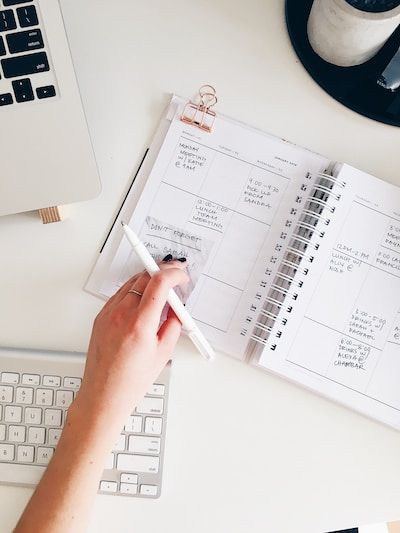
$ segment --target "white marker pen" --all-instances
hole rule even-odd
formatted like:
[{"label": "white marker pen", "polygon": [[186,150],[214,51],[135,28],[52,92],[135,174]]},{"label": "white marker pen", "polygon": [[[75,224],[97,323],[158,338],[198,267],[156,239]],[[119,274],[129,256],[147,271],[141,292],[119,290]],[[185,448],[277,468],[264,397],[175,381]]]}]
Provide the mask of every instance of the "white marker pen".
[{"label": "white marker pen", "polygon": [[[208,360],[214,359],[215,354],[212,348],[202,333],[173,289],[171,289],[167,300],[177,316],[192,342],[204,358]],[[141,261],[145,269],[151,277],[161,270],[147,249],[134,232],[123,222],[121,222],[126,236],[136,254]]]}]

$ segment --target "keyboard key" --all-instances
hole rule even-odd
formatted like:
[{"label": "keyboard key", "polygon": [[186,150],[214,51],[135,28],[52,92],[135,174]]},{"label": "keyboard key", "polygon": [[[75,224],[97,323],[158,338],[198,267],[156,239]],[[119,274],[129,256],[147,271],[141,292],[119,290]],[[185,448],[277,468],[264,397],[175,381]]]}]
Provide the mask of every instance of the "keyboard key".
[{"label": "keyboard key", "polygon": [[13,30],[17,28],[16,22],[13,11],[11,10],[3,10],[5,11],[0,11],[0,32],[8,31]]},{"label": "keyboard key", "polygon": [[22,384],[27,385],[39,385],[40,383],[40,377],[39,375],[31,374],[23,374],[22,379]]},{"label": "keyboard key", "polygon": [[32,2],[34,0],[3,0],[3,3],[5,7],[11,6],[19,4]]},{"label": "keyboard key", "polygon": [[14,459],[15,450],[14,445],[8,444],[0,444],[0,462],[3,461],[13,461]]},{"label": "keyboard key", "polygon": [[162,419],[160,418],[154,418],[148,417],[146,418],[145,427],[145,433],[152,435],[161,435],[162,429]]},{"label": "keyboard key", "polygon": [[11,93],[8,93],[4,94],[0,94],[0,107],[3,106],[9,105],[13,103],[13,98]]},{"label": "keyboard key", "polygon": [[138,416],[130,416],[127,422],[124,427],[125,431],[130,432],[136,433],[140,433],[142,429],[142,417]]},{"label": "keyboard key", "polygon": [[26,432],[26,428],[23,426],[16,426],[10,425],[9,427],[9,431],[8,440],[11,442],[16,442],[21,443],[25,442]]},{"label": "keyboard key", "polygon": [[34,100],[34,95],[31,83],[29,79],[24,79],[22,80],[13,81],[12,84],[16,100],[18,103]]},{"label": "keyboard key", "polygon": [[18,384],[19,382],[19,374],[17,373],[2,372],[1,375],[1,382],[7,384]]},{"label": "keyboard key", "polygon": [[13,388],[8,386],[0,386],[0,402],[4,402],[11,403],[13,399]]},{"label": "keyboard key", "polygon": [[47,426],[61,426],[62,418],[62,411],[58,409],[46,409],[45,411],[44,424]]},{"label": "keyboard key", "polygon": [[44,48],[44,44],[42,36],[40,29],[36,29],[8,34],[6,38],[7,40],[9,51],[12,54],[24,52],[37,49]]},{"label": "keyboard key", "polygon": [[38,447],[37,452],[37,458],[36,462],[40,464],[45,464],[47,465],[50,461],[54,453],[54,448],[44,447]]},{"label": "keyboard key", "polygon": [[36,392],[36,404],[41,405],[45,405],[49,406],[53,404],[53,390],[45,389],[37,389]]},{"label": "keyboard key", "polygon": [[32,404],[33,402],[33,388],[17,387],[16,390],[16,394],[15,401],[16,403],[27,404]]},{"label": "keyboard key", "polygon": [[141,485],[140,488],[140,494],[146,495],[149,496],[156,496],[157,494],[157,486],[153,485]]},{"label": "keyboard key", "polygon": [[5,78],[11,78],[38,73],[46,71],[49,71],[49,65],[46,52],[40,52],[31,54],[13,57],[1,60],[2,65]]},{"label": "keyboard key", "polygon": [[117,491],[118,486],[117,482],[109,481],[101,481],[100,484],[100,490],[104,492],[116,493]]},{"label": "keyboard key", "polygon": [[0,56],[5,55],[6,55],[6,51],[3,38],[0,35]]},{"label": "keyboard key", "polygon": [[28,442],[34,444],[44,444],[45,442],[45,429],[42,427],[29,427],[28,430]]},{"label": "keyboard key", "polygon": [[161,415],[163,412],[164,399],[160,398],[153,398],[145,397],[140,404],[136,407],[136,412],[144,414],[154,414]]},{"label": "keyboard key", "polygon": [[34,459],[34,447],[32,446],[21,445],[17,447],[17,462],[33,463]]},{"label": "keyboard key", "polygon": [[165,394],[165,386],[161,384],[153,384],[148,392],[149,395],[162,396]]},{"label": "keyboard key", "polygon": [[18,480],[23,480],[24,484],[31,485],[37,485],[45,471],[46,467],[42,466],[35,465],[29,464],[20,464],[15,462],[11,464],[9,463],[2,465],[0,469],[1,473],[1,477],[4,483],[14,483]]},{"label": "keyboard key", "polygon": [[6,440],[6,426],[4,424],[0,424],[0,441],[2,441]]},{"label": "keyboard key", "polygon": [[40,425],[42,420],[42,409],[34,407],[30,408],[31,407],[27,407],[25,410],[25,420],[24,420],[26,424],[31,424]]},{"label": "keyboard key", "polygon": [[120,435],[118,440],[114,446],[113,450],[116,451],[124,451],[126,446],[126,439],[125,435]]},{"label": "keyboard key", "polygon": [[36,9],[34,5],[25,7],[17,8],[17,14],[20,25],[23,28],[38,25],[38,19]]},{"label": "keyboard key", "polygon": [[117,469],[123,471],[127,470],[128,471],[148,473],[158,473],[159,469],[159,457],[145,456],[138,455],[118,454],[117,459]]},{"label": "keyboard key", "polygon": [[122,484],[123,483],[136,484],[138,483],[138,475],[136,474],[125,473],[121,473],[120,479]]},{"label": "keyboard key", "polygon": [[67,377],[65,377],[63,386],[67,388],[79,389],[81,384],[81,378]]},{"label": "keyboard key", "polygon": [[68,391],[60,390],[56,392],[56,406],[59,407],[63,407],[68,408],[71,404],[74,398],[73,395],[73,391]]},{"label": "keyboard key", "polygon": [[58,444],[62,431],[61,429],[49,429],[48,434],[48,444],[56,446]]},{"label": "keyboard key", "polygon": [[106,463],[104,467],[105,470],[109,469],[113,469],[114,467],[114,454],[112,453],[110,453],[107,458]]},{"label": "keyboard key", "polygon": [[11,422],[20,423],[22,420],[22,407],[16,406],[6,406],[5,409],[4,421],[7,422]]},{"label": "keyboard key", "polygon": [[120,488],[120,492],[124,494],[137,494],[138,490],[138,485],[136,484],[125,483],[121,483]]},{"label": "keyboard key", "polygon": [[52,97],[56,96],[56,91],[54,85],[50,85],[50,86],[41,87],[36,89],[37,96],[39,99],[43,99]]},{"label": "keyboard key", "polygon": [[43,376],[42,383],[43,386],[52,386],[57,387],[61,386],[61,378],[57,376]]},{"label": "keyboard key", "polygon": [[155,437],[135,436],[133,435],[129,437],[129,451],[136,453],[140,453],[156,455],[160,453],[161,441],[160,437]]}]

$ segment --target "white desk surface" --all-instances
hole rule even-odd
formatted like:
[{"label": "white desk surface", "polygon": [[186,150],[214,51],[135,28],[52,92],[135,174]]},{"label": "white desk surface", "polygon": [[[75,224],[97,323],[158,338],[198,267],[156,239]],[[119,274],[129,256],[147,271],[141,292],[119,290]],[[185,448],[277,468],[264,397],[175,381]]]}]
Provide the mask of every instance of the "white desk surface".
[{"label": "white desk surface", "polygon": [[[0,273],[0,345],[85,351],[93,319],[102,303],[81,290],[101,244],[171,93],[191,96],[202,83],[212,83],[218,90],[220,111],[337,159],[399,184],[399,130],[360,117],[331,99],[308,77],[291,48],[284,24],[283,0],[168,0],[137,1],[127,0],[63,0],[63,10],[103,184],[102,194],[96,200],[68,207],[69,219],[60,224],[42,226],[35,213],[0,218],[1,254]],[[162,499],[154,501],[98,496],[90,531],[98,533],[205,533],[314,533],[400,518],[400,434],[292,385],[221,355],[214,364],[204,363],[188,344],[180,345],[173,371]],[[28,489],[0,487],[0,533],[10,532],[31,493]]]}]

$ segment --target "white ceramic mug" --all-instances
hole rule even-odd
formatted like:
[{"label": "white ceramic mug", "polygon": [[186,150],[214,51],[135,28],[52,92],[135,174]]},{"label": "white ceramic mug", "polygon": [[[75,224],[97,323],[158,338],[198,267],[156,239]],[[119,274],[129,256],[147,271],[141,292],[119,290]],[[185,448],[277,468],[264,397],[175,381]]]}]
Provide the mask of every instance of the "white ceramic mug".
[{"label": "white ceramic mug", "polygon": [[367,12],[352,6],[345,0],[314,0],[308,23],[308,35],[310,43],[315,52],[327,62],[340,66],[352,66],[364,63],[378,52],[400,23],[400,5],[387,11],[377,12]]}]

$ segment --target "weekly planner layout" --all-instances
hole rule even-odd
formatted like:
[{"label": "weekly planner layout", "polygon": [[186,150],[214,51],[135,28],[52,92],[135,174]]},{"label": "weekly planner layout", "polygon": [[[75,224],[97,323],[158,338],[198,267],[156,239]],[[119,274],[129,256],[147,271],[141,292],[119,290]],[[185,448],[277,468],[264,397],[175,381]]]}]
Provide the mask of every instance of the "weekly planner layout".
[{"label": "weekly planner layout", "polygon": [[[181,109],[178,105],[174,114],[143,191],[128,222],[153,253],[158,260],[169,253],[177,257],[187,257],[191,278],[193,266],[196,285],[187,303],[192,315],[215,348],[243,359],[248,339],[241,335],[249,309],[259,301],[254,301],[260,278],[270,255],[269,243],[275,240],[278,227],[273,224],[294,200],[297,193],[299,178],[310,172],[319,172],[327,163],[326,159],[269,135],[228,120],[217,120],[211,135],[179,121]],[[134,273],[143,268],[125,238],[121,240],[105,272],[98,292],[108,298]],[[201,254],[206,254],[206,260],[200,264],[202,274],[197,276]]]},{"label": "weekly planner layout", "polygon": [[[117,222],[122,218],[137,232],[157,261],[169,254],[186,258],[191,281],[188,293],[182,295],[194,319],[215,348],[266,370],[272,371],[393,426],[400,428],[400,206],[400,189],[346,165],[338,164],[310,151],[223,116],[218,115],[211,134],[180,121],[184,102],[175,97],[164,117],[135,183],[123,206]],[[88,281],[88,290],[107,299],[131,276],[142,268],[116,222]]]},{"label": "weekly planner layout", "polygon": [[350,167],[344,164],[338,176],[347,183],[333,218],[330,234],[318,252],[318,256],[301,291],[301,295],[279,343],[279,350],[264,350],[257,364],[297,381],[300,375],[302,384],[349,405],[400,429],[400,189]]}]

